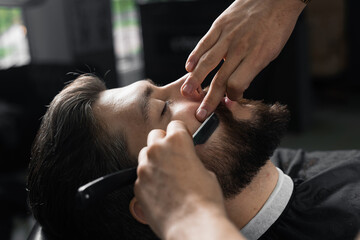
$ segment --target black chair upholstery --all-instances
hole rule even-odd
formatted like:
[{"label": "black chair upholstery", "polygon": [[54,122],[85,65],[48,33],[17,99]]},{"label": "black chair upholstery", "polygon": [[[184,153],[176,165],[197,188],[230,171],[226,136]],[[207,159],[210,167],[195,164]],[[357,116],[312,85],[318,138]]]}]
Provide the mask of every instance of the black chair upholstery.
[{"label": "black chair upholstery", "polygon": [[49,238],[45,236],[44,232],[42,230],[42,226],[41,228],[40,224],[36,223],[32,229],[29,236],[27,240],[50,240]]}]

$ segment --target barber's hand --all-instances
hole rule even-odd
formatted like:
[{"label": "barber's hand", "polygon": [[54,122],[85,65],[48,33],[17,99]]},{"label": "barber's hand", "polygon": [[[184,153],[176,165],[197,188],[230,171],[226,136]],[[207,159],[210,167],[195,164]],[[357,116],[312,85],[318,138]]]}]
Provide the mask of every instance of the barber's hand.
[{"label": "barber's hand", "polygon": [[204,99],[196,114],[197,119],[202,121],[213,112],[224,96],[225,93],[231,100],[235,101],[241,99],[244,92],[248,87],[255,76],[273,60],[277,57],[291,34],[298,18],[301,12],[306,5],[300,0],[236,0],[217,18],[208,32],[200,41],[188,58],[186,65],[187,71],[191,73],[183,85],[181,90],[183,95],[188,96],[193,94],[203,81],[210,71],[211,71],[224,59],[225,61],[213,79],[208,94]]},{"label": "barber's hand", "polygon": [[[187,226],[191,227],[195,223],[197,218],[193,215],[207,215],[207,219],[225,219],[226,217],[221,189],[215,175],[206,169],[196,154],[191,135],[182,121],[172,121],[168,126],[166,132],[162,130],[154,130],[149,133],[146,147],[139,152],[138,178],[135,184],[135,195],[141,206],[147,221],[154,231],[162,238],[166,239],[177,226]],[[204,235],[199,226],[198,233]],[[181,227],[182,234],[186,231]]]}]

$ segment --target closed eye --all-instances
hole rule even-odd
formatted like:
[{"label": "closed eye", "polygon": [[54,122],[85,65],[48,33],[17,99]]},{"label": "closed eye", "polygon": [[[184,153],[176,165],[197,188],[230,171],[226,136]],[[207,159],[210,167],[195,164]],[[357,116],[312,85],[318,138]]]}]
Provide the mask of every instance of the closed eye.
[{"label": "closed eye", "polygon": [[164,105],[163,109],[161,113],[161,116],[165,115],[166,111],[167,112],[169,104],[169,101],[166,101]]}]

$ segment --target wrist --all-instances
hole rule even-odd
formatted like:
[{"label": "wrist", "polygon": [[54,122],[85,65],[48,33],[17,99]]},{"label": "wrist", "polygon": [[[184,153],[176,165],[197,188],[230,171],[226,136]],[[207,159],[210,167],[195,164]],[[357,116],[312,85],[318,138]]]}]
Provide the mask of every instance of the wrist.
[{"label": "wrist", "polygon": [[295,16],[299,16],[306,6],[306,3],[304,2],[308,2],[311,0],[281,0],[283,1],[279,2],[280,6],[278,7],[281,8],[283,12],[284,11],[289,14],[294,14]]},{"label": "wrist", "polygon": [[232,227],[236,229],[233,225],[228,219],[224,209],[214,204],[203,204],[199,204],[189,213],[181,215],[177,218],[168,226],[163,239],[173,240],[184,239],[224,239],[219,236],[222,232],[218,233],[214,230],[220,228],[227,228]]},{"label": "wrist", "polygon": [[168,227],[163,239],[172,240],[186,239],[189,240],[206,240],[230,239],[237,240],[244,240],[237,227],[229,220],[227,216],[224,208],[215,204],[209,203],[211,204],[206,204],[200,205],[191,213],[184,215],[182,215],[183,217],[178,218]]}]

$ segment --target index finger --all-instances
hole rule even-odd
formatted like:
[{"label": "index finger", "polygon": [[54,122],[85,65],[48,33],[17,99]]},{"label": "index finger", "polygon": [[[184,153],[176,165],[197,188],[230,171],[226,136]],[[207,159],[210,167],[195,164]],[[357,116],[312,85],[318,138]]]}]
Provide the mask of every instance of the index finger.
[{"label": "index finger", "polygon": [[208,92],[200,105],[200,106],[196,112],[196,118],[201,122],[205,120],[216,108],[222,100],[224,97],[226,90],[226,81],[224,82],[214,76],[215,80],[212,81]]},{"label": "index finger", "polygon": [[227,45],[221,42],[217,42],[212,48],[202,55],[194,71],[189,74],[183,85],[181,89],[182,95],[187,96],[185,95],[191,96],[198,87],[201,87],[201,83],[205,80],[206,76],[214,69],[217,67],[226,54],[227,50]]},{"label": "index finger", "polygon": [[195,48],[189,55],[188,59],[187,59],[185,67],[188,72],[192,72],[195,68],[201,56],[211,48],[212,48],[214,44],[218,41],[219,37],[220,37],[221,31],[220,29],[216,28],[212,25],[208,32],[205,35],[198,43]]}]

